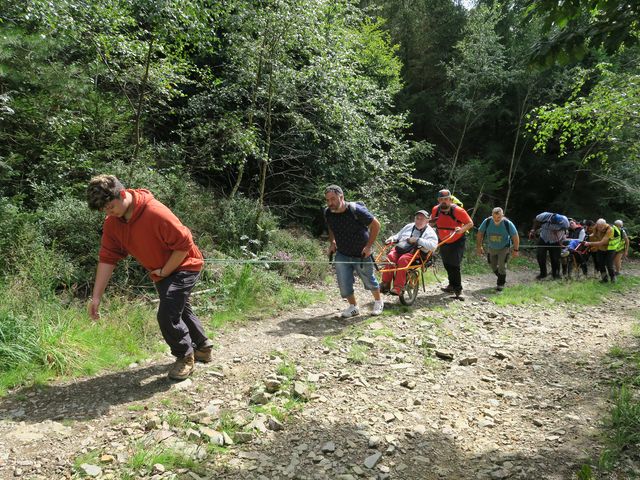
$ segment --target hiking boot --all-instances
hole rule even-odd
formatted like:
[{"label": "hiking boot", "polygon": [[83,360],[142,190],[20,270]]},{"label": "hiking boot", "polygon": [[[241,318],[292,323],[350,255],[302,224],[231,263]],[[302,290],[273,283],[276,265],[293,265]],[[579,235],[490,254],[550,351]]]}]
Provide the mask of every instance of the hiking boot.
[{"label": "hiking boot", "polygon": [[384,306],[384,302],[381,300],[377,301],[374,301],[372,312],[371,314],[374,316],[377,316],[382,314]]},{"label": "hiking boot", "polygon": [[213,358],[212,354],[213,346],[213,342],[208,340],[194,350],[194,357],[195,361],[205,363],[210,363]]},{"label": "hiking boot", "polygon": [[544,275],[540,274],[535,277],[536,280],[543,280],[547,276],[546,274]]},{"label": "hiking boot", "polygon": [[445,287],[441,287],[441,289],[443,292],[450,293],[454,293],[454,288],[450,285],[449,285]]},{"label": "hiking boot", "polygon": [[380,285],[380,292],[384,294],[388,293],[390,288],[390,284],[386,282],[381,282]]},{"label": "hiking boot", "polygon": [[349,307],[344,310],[341,314],[341,317],[346,318],[348,318],[359,315],[359,307],[356,305],[349,305]]},{"label": "hiking boot", "polygon": [[184,380],[193,372],[194,368],[194,354],[190,354],[184,357],[177,358],[175,362],[171,368],[168,373],[168,378],[175,380]]},{"label": "hiking boot", "polygon": [[456,298],[457,298],[461,297],[462,291],[461,287],[460,289],[454,289],[453,292]]},{"label": "hiking boot", "polygon": [[504,285],[497,285],[496,287],[496,291],[501,292],[499,291],[503,291],[504,287]]}]

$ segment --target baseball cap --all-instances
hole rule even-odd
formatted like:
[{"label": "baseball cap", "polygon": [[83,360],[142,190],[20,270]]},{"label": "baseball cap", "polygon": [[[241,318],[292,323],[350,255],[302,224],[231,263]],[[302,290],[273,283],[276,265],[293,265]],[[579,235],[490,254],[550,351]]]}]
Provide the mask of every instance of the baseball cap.
[{"label": "baseball cap", "polygon": [[451,197],[451,194],[449,190],[447,189],[443,189],[438,192],[438,196],[437,197],[438,199],[443,198],[447,198]]},{"label": "baseball cap", "polygon": [[429,213],[425,210],[419,210],[415,212],[415,215],[420,214],[424,215],[428,220],[429,216]]}]

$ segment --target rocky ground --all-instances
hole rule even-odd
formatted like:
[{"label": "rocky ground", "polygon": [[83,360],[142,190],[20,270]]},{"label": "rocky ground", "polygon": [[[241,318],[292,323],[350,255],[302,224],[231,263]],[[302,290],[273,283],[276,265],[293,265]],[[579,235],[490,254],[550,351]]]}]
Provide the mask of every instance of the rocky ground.
[{"label": "rocky ground", "polygon": [[[631,330],[640,308],[637,291],[613,295],[599,306],[536,305],[499,307],[491,301],[493,279],[487,275],[465,279],[466,302],[454,301],[431,285],[412,308],[403,308],[391,296],[382,317],[369,317],[370,298],[362,291],[363,315],[347,320],[336,317],[345,306],[337,297],[337,289],[328,289],[327,302],[258,322],[247,323],[217,336],[217,357],[211,365],[200,365],[190,380],[174,384],[164,375],[172,359],[166,357],[122,371],[13,393],[0,400],[0,478],[59,479],[74,477],[112,478],[337,479],[572,479],[585,461],[598,456],[602,448],[600,425],[607,413],[613,375],[611,347],[634,345]],[[621,470],[632,476],[640,467],[630,456]],[[533,272],[511,274],[510,282],[531,282]]]}]

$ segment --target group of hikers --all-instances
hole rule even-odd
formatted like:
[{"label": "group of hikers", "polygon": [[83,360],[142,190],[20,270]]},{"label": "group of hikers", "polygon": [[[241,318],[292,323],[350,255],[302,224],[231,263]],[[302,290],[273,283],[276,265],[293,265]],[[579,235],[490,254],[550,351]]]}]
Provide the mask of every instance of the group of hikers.
[{"label": "group of hikers", "polygon": [[[335,254],[335,269],[341,296],[348,301],[348,306],[340,315],[345,318],[358,315],[360,311],[354,292],[354,276],[358,275],[366,289],[371,291],[374,299],[371,315],[380,315],[385,307],[380,293],[401,295],[406,283],[406,268],[414,259],[416,250],[420,250],[425,256],[439,248],[440,256],[448,277],[448,285],[441,290],[459,297],[462,291],[461,266],[466,242],[466,233],[473,228],[474,224],[470,216],[448,189],[438,191],[437,203],[430,212],[419,210],[415,212],[414,221],[406,225],[398,232],[387,239],[385,243],[394,245],[387,255],[387,263],[397,265],[398,269],[384,268],[380,284],[376,279],[372,251],[372,247],[380,230],[380,223],[363,204],[355,202],[346,202],[342,188],[336,184],[325,188],[326,207],[324,213],[329,235],[329,255]],[[503,232],[486,223],[482,224],[489,241],[489,257],[502,289],[506,275],[505,267],[508,255],[503,254],[511,249],[511,239],[508,245],[499,244],[498,237],[502,238]],[[518,250],[519,240],[516,232],[513,238],[514,252]],[[514,228],[512,223],[505,219]]]},{"label": "group of hikers", "polygon": [[581,271],[586,278],[588,274],[589,257],[593,257],[594,271],[599,276],[602,283],[614,282],[621,271],[623,258],[628,257],[630,240],[621,220],[616,220],[612,224],[608,224],[605,219],[577,221],[557,213],[543,212],[536,216],[533,227],[529,233],[531,239],[538,237],[537,245],[538,249],[537,256],[540,272],[536,278],[540,280],[545,278],[548,274],[546,258],[548,253],[551,265],[551,274],[553,279],[572,276],[575,270],[576,275]]},{"label": "group of hikers", "polygon": [[[383,268],[380,284],[375,280],[372,247],[380,230],[380,223],[361,203],[345,201],[342,187],[331,185],[325,189],[325,218],[329,233],[329,254],[335,254],[337,279],[342,297],[347,300],[348,306],[341,314],[346,318],[360,314],[353,288],[355,273],[360,277],[366,289],[372,292],[374,299],[371,315],[380,315],[385,307],[380,293],[401,295],[406,283],[406,267],[416,260],[416,249],[425,254],[417,257],[419,262],[438,248],[443,265],[447,273],[448,283],[442,290],[460,299],[462,294],[461,266],[466,243],[466,235],[474,226],[474,222],[458,200],[445,188],[438,192],[437,203],[430,212],[419,210],[415,212],[414,222],[407,224],[398,232],[387,239],[385,243],[394,245],[387,255],[386,262],[398,268]],[[621,269],[622,259],[629,251],[629,238],[620,219],[609,225],[603,218],[596,221],[584,220],[580,223],[561,214],[543,211],[536,217],[528,239],[535,240],[540,271],[535,279],[542,280],[548,276],[547,255],[550,259],[552,278],[570,277],[580,271],[587,276],[589,257],[594,259],[594,271],[601,276],[601,283],[614,282]],[[483,219],[476,233],[476,254],[485,256],[497,278],[495,290],[500,291],[505,287],[509,258],[519,256],[520,238],[515,224],[504,216],[503,208],[495,207],[490,217]]]},{"label": "group of hikers", "polygon": [[[204,258],[194,241],[190,230],[164,205],[146,189],[126,189],[115,175],[98,175],[90,180],[87,191],[88,207],[106,213],[94,286],[88,308],[91,319],[99,319],[101,299],[117,263],[130,254],[148,271],[159,295],[157,318],[162,335],[176,360],[169,370],[169,379],[184,380],[193,372],[195,362],[212,362],[212,343],[190,305],[189,299],[204,264]],[[326,206],[324,214],[329,234],[329,254],[335,256],[335,267],[340,294],[349,304],[340,315],[346,319],[361,313],[354,293],[354,275],[358,276],[374,298],[372,315],[380,315],[384,308],[383,293],[402,295],[406,280],[406,270],[401,270],[412,262],[418,250],[423,261],[438,248],[449,282],[442,290],[459,298],[462,291],[461,266],[468,232],[474,227],[474,223],[459,201],[446,188],[438,192],[437,203],[430,212],[421,209],[415,212],[414,220],[385,241],[394,247],[387,253],[387,263],[397,265],[400,269],[384,269],[380,284],[374,275],[373,247],[381,228],[380,223],[365,206],[357,202],[346,202],[342,188],[331,184],[324,191]],[[573,262],[586,275],[588,257],[592,254],[603,281],[614,281],[620,270],[622,256],[628,254],[629,240],[619,220],[610,226],[602,219],[595,222],[583,221],[582,225],[559,214],[544,212],[537,216],[531,237],[539,231],[538,249],[539,279],[547,277],[546,254],[551,258],[552,276],[560,279],[560,269],[570,276]],[[497,291],[504,288],[509,257],[518,255],[520,240],[515,225],[505,217],[502,209],[498,207],[481,224],[477,233],[477,254],[486,255],[497,278]]]}]

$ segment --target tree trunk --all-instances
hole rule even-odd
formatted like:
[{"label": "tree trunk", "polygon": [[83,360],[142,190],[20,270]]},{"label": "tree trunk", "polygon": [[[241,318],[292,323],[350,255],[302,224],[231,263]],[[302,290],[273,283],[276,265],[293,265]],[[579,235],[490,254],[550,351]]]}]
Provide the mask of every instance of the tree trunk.
[{"label": "tree trunk", "polygon": [[[258,90],[262,79],[264,60],[264,54],[267,41],[267,32],[269,28],[269,24],[268,23],[262,38],[262,42],[259,51],[258,63],[255,82],[254,82],[251,100],[248,110],[247,127],[250,132],[253,128],[254,118],[254,112],[256,107]],[[238,175],[230,196],[232,198],[237,194],[242,180],[246,163],[246,157],[239,166],[238,169]]]},{"label": "tree trunk", "polygon": [[473,221],[483,195],[484,183],[481,186],[479,193],[472,211],[471,216],[472,221]]},{"label": "tree trunk", "polygon": [[265,132],[266,136],[265,143],[265,152],[263,157],[261,166],[260,183],[258,206],[258,210],[256,218],[256,225],[259,222],[262,212],[264,204],[264,200],[266,180],[270,156],[272,125],[272,112],[273,86],[273,67],[272,65],[269,74],[269,79],[268,102],[265,123]]},{"label": "tree trunk", "polygon": [[525,114],[526,105],[531,91],[531,87],[528,87],[521,109],[516,133],[513,145],[508,176],[508,188],[503,209],[505,215],[506,215],[516,171],[517,170],[516,155],[517,147],[523,119]]},{"label": "tree trunk", "polygon": [[145,69],[141,85],[139,91],[138,103],[135,116],[135,123],[133,160],[135,161],[139,153],[141,136],[140,132],[141,126],[141,116],[144,99],[144,95],[148,80],[149,69],[154,40],[151,36],[149,43],[147,55],[145,63]]},{"label": "tree trunk", "polygon": [[[469,123],[469,121],[471,114],[471,110],[469,110],[466,117],[462,132],[455,151],[451,168],[447,184],[448,188],[451,184],[451,182],[454,177],[454,173],[456,169],[459,156]],[[450,187],[452,192],[455,191],[455,187],[457,182],[457,178],[456,178],[452,187]]]}]

